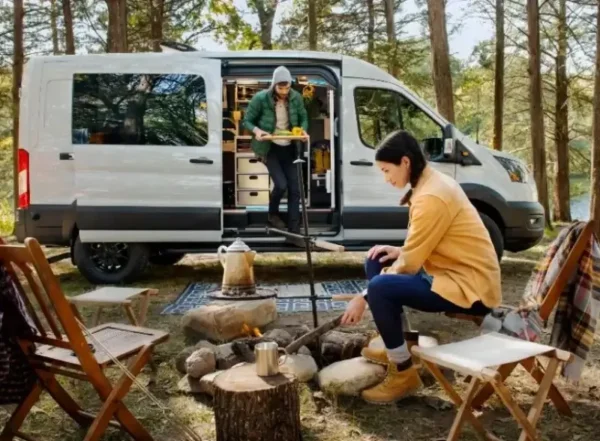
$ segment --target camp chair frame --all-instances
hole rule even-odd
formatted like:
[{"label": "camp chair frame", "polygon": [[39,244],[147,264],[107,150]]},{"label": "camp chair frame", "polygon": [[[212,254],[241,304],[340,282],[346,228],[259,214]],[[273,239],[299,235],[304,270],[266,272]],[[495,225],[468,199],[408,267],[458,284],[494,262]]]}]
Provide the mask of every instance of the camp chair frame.
[{"label": "camp chair frame", "polygon": [[[452,344],[429,348],[414,347],[413,351],[436,379],[457,407],[458,411],[446,441],[455,441],[459,439],[460,433],[465,421],[469,422],[482,439],[490,441],[499,441],[499,439],[485,429],[482,423],[473,413],[474,409],[473,401],[481,387],[491,387],[496,393],[521,428],[520,441],[540,441],[535,428],[542,412],[543,407],[560,363],[569,361],[572,357],[571,353],[542,345],[521,341],[522,345],[527,347],[524,351],[518,350],[513,353],[507,348],[502,355],[504,359],[497,370],[491,367],[476,367],[479,363],[472,363],[460,355],[468,351],[469,341],[477,341],[478,337],[468,341],[458,342],[456,346],[465,346],[465,348],[445,349]],[[540,382],[540,386],[527,416],[512,397],[509,389],[504,383],[506,378],[499,372],[503,367],[508,366],[512,368],[525,360],[534,361],[537,356],[543,356],[549,358],[549,362]],[[440,366],[452,369],[470,377],[469,387],[463,399],[453,388],[449,381],[440,370]],[[494,338],[497,342],[501,339],[518,340],[514,338],[497,334]],[[531,351],[528,355],[520,359],[519,352]],[[509,341],[506,345],[515,344]],[[497,351],[495,344],[492,350]],[[479,339],[486,338],[480,335]]]},{"label": "camp chair frame", "polygon": [[[549,289],[547,294],[541,303],[538,313],[544,322],[548,321],[560,298],[562,292],[576,270],[579,261],[589,241],[594,235],[595,221],[588,221],[581,232],[552,285]],[[544,367],[538,357],[514,364],[502,366],[497,372],[503,380],[509,377],[518,364],[524,367],[541,386],[548,368]],[[572,418],[573,414],[567,400],[555,384],[551,383],[548,395],[559,413]],[[488,384],[480,389],[472,398],[472,406],[476,409],[481,409],[486,401],[493,395],[495,390],[492,385]],[[479,326],[482,322],[482,317],[472,316],[465,314],[459,314],[445,313],[449,317],[472,321]]]},{"label": "camp chair frame", "polygon": [[[149,441],[153,438],[128,409],[122,401],[129,391],[134,380],[149,361],[154,347],[168,339],[169,333],[162,331],[112,323],[106,324],[87,330],[94,338],[95,353],[91,349],[80,326],[83,322],[76,308],[66,298],[38,242],[34,239],[27,238],[24,245],[6,245],[0,240],[0,260],[5,264],[12,276],[23,301],[38,331],[30,338],[20,338],[19,343],[37,376],[37,381],[29,394],[16,408],[0,434],[0,441],[7,441],[17,437],[30,441],[34,439],[19,431],[26,417],[45,389],[60,407],[78,424],[88,429],[85,441],[98,441],[109,425],[125,430],[135,441]],[[96,391],[103,403],[97,415],[85,412],[56,380],[57,374],[90,383]],[[127,367],[132,377],[125,372],[113,386],[103,371],[113,364],[113,357],[120,361],[128,362]],[[34,308],[33,300],[37,305],[50,329],[46,330]],[[28,296],[22,283],[26,280],[33,296]],[[95,345],[95,340],[101,347]]]}]

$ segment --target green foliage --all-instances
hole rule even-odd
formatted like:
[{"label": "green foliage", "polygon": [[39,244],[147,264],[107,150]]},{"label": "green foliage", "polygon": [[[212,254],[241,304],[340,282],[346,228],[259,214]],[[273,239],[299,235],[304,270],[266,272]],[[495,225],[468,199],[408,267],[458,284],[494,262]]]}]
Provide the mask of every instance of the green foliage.
[{"label": "green foliage", "polygon": [[0,180],[0,235],[7,235],[12,233],[14,220],[13,213],[13,173],[12,150],[12,137],[0,138],[0,176],[2,177]]}]

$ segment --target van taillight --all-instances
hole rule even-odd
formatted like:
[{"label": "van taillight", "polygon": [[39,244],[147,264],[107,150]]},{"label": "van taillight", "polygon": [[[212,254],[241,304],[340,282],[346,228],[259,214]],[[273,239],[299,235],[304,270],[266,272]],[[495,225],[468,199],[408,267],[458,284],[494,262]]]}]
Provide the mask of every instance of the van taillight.
[{"label": "van taillight", "polygon": [[19,196],[18,201],[18,208],[23,209],[28,208],[30,204],[30,193],[29,160],[29,153],[23,149],[18,149],[18,192]]}]

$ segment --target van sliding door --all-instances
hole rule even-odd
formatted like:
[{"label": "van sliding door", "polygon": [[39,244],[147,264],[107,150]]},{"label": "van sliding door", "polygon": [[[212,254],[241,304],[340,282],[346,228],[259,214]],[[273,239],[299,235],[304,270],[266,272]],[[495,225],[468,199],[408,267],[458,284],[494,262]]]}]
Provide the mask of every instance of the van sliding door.
[{"label": "van sliding door", "polygon": [[222,234],[221,62],[183,54],[137,55],[134,61],[125,56],[122,63],[113,62],[102,65],[84,66],[73,76],[72,141],[74,145],[77,198],[76,219],[82,242],[220,242]]}]

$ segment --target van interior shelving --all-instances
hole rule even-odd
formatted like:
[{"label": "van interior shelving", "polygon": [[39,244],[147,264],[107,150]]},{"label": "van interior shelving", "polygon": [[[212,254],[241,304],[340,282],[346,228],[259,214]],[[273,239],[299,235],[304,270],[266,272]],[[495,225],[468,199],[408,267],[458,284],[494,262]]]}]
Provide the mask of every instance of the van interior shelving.
[{"label": "van interior shelving", "polygon": [[[267,236],[266,228],[268,215],[269,196],[273,185],[266,167],[255,155],[251,148],[252,133],[242,125],[246,109],[255,94],[270,87],[271,81],[270,76],[223,76],[223,121],[222,136],[223,158],[223,237],[258,237]],[[318,75],[297,75],[294,79],[293,88],[302,94],[309,119],[308,142],[286,148],[293,148],[303,156],[303,181],[309,224],[309,235],[335,235],[339,229],[339,216],[336,209],[336,189],[334,163],[336,143],[333,122],[335,115],[335,88]],[[285,194],[280,207],[281,218],[287,220],[287,198]]]}]

